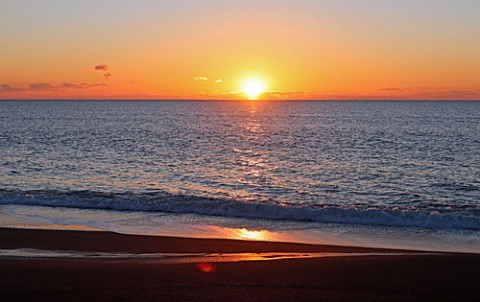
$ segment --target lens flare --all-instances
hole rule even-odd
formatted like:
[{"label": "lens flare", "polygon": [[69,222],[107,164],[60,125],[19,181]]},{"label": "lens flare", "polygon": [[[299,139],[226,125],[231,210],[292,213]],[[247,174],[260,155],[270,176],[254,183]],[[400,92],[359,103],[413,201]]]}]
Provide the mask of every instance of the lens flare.
[{"label": "lens flare", "polygon": [[212,272],[216,271],[216,267],[213,264],[204,262],[205,263],[199,263],[196,265],[198,270],[199,270],[204,273],[214,273]]}]

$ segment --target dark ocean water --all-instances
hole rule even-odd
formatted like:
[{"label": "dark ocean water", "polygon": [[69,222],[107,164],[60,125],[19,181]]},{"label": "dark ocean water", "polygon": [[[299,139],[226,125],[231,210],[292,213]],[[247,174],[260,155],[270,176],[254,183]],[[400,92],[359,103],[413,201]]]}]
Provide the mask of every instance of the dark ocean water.
[{"label": "dark ocean water", "polygon": [[272,102],[116,101],[0,101],[0,204],[53,206],[59,207],[184,213],[273,220],[449,229],[480,230],[480,102],[366,102],[362,101]]}]

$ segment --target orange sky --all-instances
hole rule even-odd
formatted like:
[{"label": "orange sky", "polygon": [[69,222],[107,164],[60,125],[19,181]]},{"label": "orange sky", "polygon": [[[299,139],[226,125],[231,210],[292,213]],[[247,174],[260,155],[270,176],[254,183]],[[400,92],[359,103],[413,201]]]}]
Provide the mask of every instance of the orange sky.
[{"label": "orange sky", "polygon": [[219,1],[215,0],[195,1],[130,1],[126,0],[76,1],[45,0],[41,2],[4,0],[0,4],[0,99],[238,99],[247,97],[242,91],[243,82],[253,78],[262,81],[268,90],[259,97],[265,99],[480,99],[480,3],[441,0],[411,1],[348,0],[342,1],[268,1]]}]

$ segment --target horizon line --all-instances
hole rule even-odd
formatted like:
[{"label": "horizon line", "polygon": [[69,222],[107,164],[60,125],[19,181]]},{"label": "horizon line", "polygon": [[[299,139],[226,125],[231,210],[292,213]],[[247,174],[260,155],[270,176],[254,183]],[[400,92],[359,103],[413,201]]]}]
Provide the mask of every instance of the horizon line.
[{"label": "horizon line", "polygon": [[140,98],[136,99],[132,98],[131,99],[113,98],[92,98],[86,99],[78,98],[80,99],[71,98],[52,98],[12,99],[0,99],[0,101],[180,101],[219,102],[253,102],[251,103],[260,102],[309,102],[320,102],[325,101],[329,102],[336,101],[360,101],[373,102],[377,101],[382,102],[386,102],[390,101],[395,102],[478,102],[480,99],[259,99],[255,100],[245,99],[179,99],[160,98],[158,99],[146,98],[144,99]]}]

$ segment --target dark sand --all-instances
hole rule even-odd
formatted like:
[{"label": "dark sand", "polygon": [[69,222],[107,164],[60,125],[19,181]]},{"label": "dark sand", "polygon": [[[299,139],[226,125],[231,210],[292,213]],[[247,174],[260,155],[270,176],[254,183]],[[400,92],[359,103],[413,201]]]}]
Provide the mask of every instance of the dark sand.
[{"label": "dark sand", "polygon": [[[80,260],[0,259],[0,301],[234,301],[480,301],[480,289],[478,278],[480,271],[480,254],[429,254],[407,253],[395,256],[396,250],[390,255],[371,255],[363,256],[222,263],[212,263],[216,270],[209,273],[200,272],[196,264],[163,264],[150,261],[112,260]],[[252,242],[228,240],[188,239],[166,237],[132,236],[101,232],[54,231],[0,229],[0,249],[23,248],[88,251],[143,252],[219,252],[228,253],[251,252],[336,252],[389,253],[385,250],[300,244]]]}]

